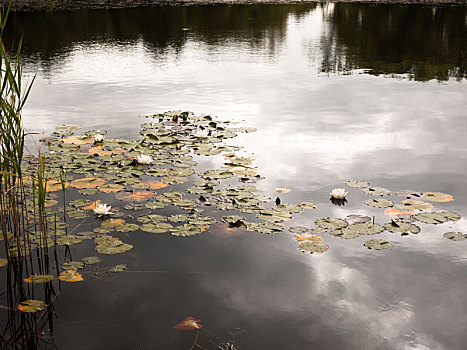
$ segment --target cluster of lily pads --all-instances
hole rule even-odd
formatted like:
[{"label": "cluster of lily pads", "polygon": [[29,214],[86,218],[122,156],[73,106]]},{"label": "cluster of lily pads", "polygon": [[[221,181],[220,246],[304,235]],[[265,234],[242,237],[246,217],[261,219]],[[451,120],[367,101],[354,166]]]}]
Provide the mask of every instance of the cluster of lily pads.
[{"label": "cluster of lily pads", "polygon": [[[355,215],[349,215],[345,219],[331,217],[315,220],[316,227],[309,229],[305,227],[291,227],[289,231],[300,234],[294,238],[299,241],[299,249],[305,252],[316,253],[324,252],[330,247],[326,244],[321,244],[322,238],[316,234],[328,233],[333,236],[345,239],[351,239],[363,236],[376,235],[385,231],[406,236],[421,233],[421,228],[416,223],[431,224],[436,225],[451,221],[458,221],[461,217],[455,213],[447,211],[434,211],[435,206],[431,202],[449,202],[455,199],[452,195],[439,192],[429,192],[403,191],[393,192],[387,188],[377,187],[371,187],[367,181],[350,180],[346,182],[346,186],[359,189],[364,193],[372,197],[364,201],[367,206],[386,209],[383,213],[390,217],[390,222],[381,225],[375,224],[369,216]],[[384,239],[371,239],[363,243],[366,248],[378,250],[391,248],[394,244]],[[443,237],[453,240],[458,241],[467,239],[467,235],[460,232],[446,232]],[[390,200],[381,197],[392,195],[406,198],[397,204]]]}]

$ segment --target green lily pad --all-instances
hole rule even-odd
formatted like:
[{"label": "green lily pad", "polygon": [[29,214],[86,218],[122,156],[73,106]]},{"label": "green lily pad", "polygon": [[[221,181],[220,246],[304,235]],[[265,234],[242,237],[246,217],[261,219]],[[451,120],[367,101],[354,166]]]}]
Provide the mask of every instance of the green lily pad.
[{"label": "green lily pad", "polygon": [[35,300],[26,300],[17,305],[18,309],[19,310],[23,312],[29,313],[33,313],[45,309],[46,305],[43,301]]},{"label": "green lily pad", "polygon": [[130,223],[125,223],[127,224],[123,224],[116,227],[116,231],[121,232],[130,232],[138,230],[140,227],[139,225]]},{"label": "green lily pad", "polygon": [[38,275],[32,275],[29,277],[24,279],[25,282],[30,283],[45,283],[50,281],[53,280],[54,277],[52,275],[46,274],[42,274]]},{"label": "green lily pad", "polygon": [[93,202],[91,200],[87,199],[76,199],[78,200],[70,201],[69,204],[76,207],[82,207],[91,205]]},{"label": "green lily pad", "polygon": [[109,255],[123,253],[133,248],[133,246],[129,244],[126,244],[120,241],[119,240],[118,244],[113,244],[109,245],[105,244],[98,244],[96,248],[97,252],[102,253],[100,254],[105,254]]},{"label": "green lily pad", "polygon": [[370,187],[368,188],[363,188],[362,191],[367,194],[369,195],[376,196],[386,196],[391,194],[391,191],[388,189],[380,187]]},{"label": "green lily pad", "polygon": [[67,270],[76,270],[80,269],[84,267],[84,263],[82,262],[68,262],[63,264],[62,265],[62,269]]},{"label": "green lily pad", "polygon": [[394,220],[390,223],[386,223],[384,226],[387,231],[394,233],[401,233],[401,235],[416,234],[417,234],[422,230],[416,225],[411,223],[403,222],[402,222],[398,220]]},{"label": "green lily pad", "polygon": [[329,248],[330,247],[326,244],[318,244],[310,242],[304,241],[299,244],[298,249],[302,251],[303,252],[307,252],[312,254],[315,253],[322,253],[326,252]]},{"label": "green lily pad", "polygon": [[196,225],[190,224],[185,224],[183,225],[177,226],[173,228],[170,230],[170,234],[174,236],[184,237],[193,236],[198,234],[202,232],[201,228]]},{"label": "green lily pad", "polygon": [[328,218],[319,219],[315,221],[315,224],[320,227],[327,229],[335,230],[343,228],[348,226],[348,222],[344,220],[339,218],[328,217]]},{"label": "green lily pad", "polygon": [[145,204],[145,207],[152,210],[161,209],[165,208],[167,205],[168,204],[158,201],[154,202],[154,201],[152,202],[148,202],[150,203]]},{"label": "green lily pad", "polygon": [[95,256],[90,256],[92,257],[86,257],[81,260],[87,265],[95,264],[100,262],[102,261],[99,257]]},{"label": "green lily pad", "polygon": [[444,215],[440,212],[433,212],[429,213],[421,213],[414,216],[418,221],[429,224],[440,224],[448,221],[449,219]]},{"label": "green lily pad", "polygon": [[273,210],[262,210],[260,214],[256,215],[257,217],[258,218],[266,221],[279,222],[290,220],[292,217],[291,213],[285,212],[280,212]]},{"label": "green lily pad", "polygon": [[184,222],[188,220],[188,216],[187,215],[183,215],[180,214],[176,215],[171,215],[168,219],[169,221],[176,222]]},{"label": "green lily pad", "polygon": [[366,205],[378,208],[386,208],[391,207],[395,204],[393,202],[385,199],[369,199],[364,202]]},{"label": "green lily pad", "polygon": [[456,221],[460,220],[461,216],[456,213],[452,212],[444,211],[438,212],[449,219],[448,220],[452,221]]},{"label": "green lily pad", "polygon": [[119,272],[123,272],[128,269],[126,264],[120,264],[109,268],[108,271],[109,272],[114,273]]},{"label": "green lily pad", "polygon": [[274,222],[267,222],[253,223],[245,222],[248,231],[254,231],[267,234],[276,234],[281,232],[284,230],[284,226],[281,224]]},{"label": "green lily pad", "polygon": [[244,223],[247,220],[243,217],[238,215],[232,215],[230,216],[224,216],[222,217],[222,221],[230,225],[236,224],[238,222]]},{"label": "green lily pad", "polygon": [[391,242],[381,239],[371,239],[373,240],[366,241],[364,244],[364,246],[370,249],[379,250],[391,248],[393,247],[393,244]]},{"label": "green lily pad", "polygon": [[73,235],[65,235],[57,238],[57,244],[62,245],[73,245],[75,244],[80,243],[83,241],[80,237]]},{"label": "green lily pad", "polygon": [[215,219],[211,217],[207,216],[191,216],[190,218],[189,216],[188,222],[189,224],[198,225],[202,226],[209,225],[213,224],[215,221]]},{"label": "green lily pad", "polygon": [[347,180],[345,184],[350,187],[359,188],[366,188],[370,186],[370,183],[369,183],[365,181],[351,180]]},{"label": "green lily pad", "polygon": [[141,216],[137,218],[137,221],[143,223],[143,224],[148,223],[153,223],[164,222],[166,219],[166,217],[161,215],[154,214],[150,214],[150,215]]},{"label": "green lily pad", "polygon": [[433,204],[417,200],[411,200],[410,199],[402,201],[402,204],[397,204],[396,207],[400,209],[410,211],[414,210],[425,211],[429,211],[434,209],[434,205]]},{"label": "green lily pad", "polygon": [[299,206],[305,209],[313,209],[317,207],[318,206],[314,203],[310,202],[303,202],[299,204]]},{"label": "green lily pad", "polygon": [[467,239],[467,234],[464,234],[460,232],[447,232],[442,236],[444,237],[451,240],[456,241],[462,241]]},{"label": "green lily pad", "polygon": [[235,175],[231,172],[230,171],[220,170],[209,170],[199,175],[201,176],[201,177],[212,180],[223,179],[229,178]]},{"label": "green lily pad", "polygon": [[345,239],[352,239],[356,238],[360,236],[360,234],[358,231],[348,230],[344,228],[343,229],[339,229],[331,231],[330,233],[331,235]]},{"label": "green lily pad", "polygon": [[146,232],[153,233],[165,233],[172,229],[173,227],[172,225],[164,222],[158,222],[156,223],[147,223],[141,226],[141,230]]},{"label": "green lily pad", "polygon": [[308,232],[308,228],[301,226],[294,226],[289,228],[289,231],[293,233],[302,234]]},{"label": "green lily pad", "polygon": [[323,234],[327,232],[327,229],[322,227],[314,227],[316,228],[312,228],[308,229],[308,232],[314,234]]}]

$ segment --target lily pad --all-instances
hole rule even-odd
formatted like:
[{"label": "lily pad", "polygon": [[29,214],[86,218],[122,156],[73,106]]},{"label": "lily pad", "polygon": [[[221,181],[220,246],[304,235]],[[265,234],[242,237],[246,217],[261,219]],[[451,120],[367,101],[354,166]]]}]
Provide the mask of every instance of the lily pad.
[{"label": "lily pad", "polygon": [[253,223],[245,222],[248,231],[256,231],[261,233],[270,234],[276,234],[281,232],[284,230],[284,226],[281,224],[274,222],[267,222]]},{"label": "lily pad", "polygon": [[98,190],[105,193],[115,193],[121,191],[125,189],[125,187],[120,184],[115,184],[105,184],[101,186],[98,187]]},{"label": "lily pad", "polygon": [[449,220],[446,216],[441,213],[443,212],[432,212],[430,213],[421,213],[414,216],[418,221],[429,224],[440,224],[448,221]]},{"label": "lily pad", "polygon": [[97,252],[108,255],[123,253],[133,248],[133,246],[129,244],[124,243],[117,239],[116,240],[109,244],[110,243],[102,244],[98,244],[96,248]]},{"label": "lily pad", "polygon": [[22,311],[20,312],[33,313],[45,309],[46,305],[43,301],[35,300],[26,300],[17,305],[18,310]]},{"label": "lily pad", "polygon": [[321,243],[323,240],[324,239],[320,236],[316,235],[305,235],[302,234],[295,236],[294,239],[300,242],[307,242],[315,244]]},{"label": "lily pad", "polygon": [[404,204],[397,204],[396,206],[400,209],[410,211],[414,210],[425,211],[429,211],[434,209],[434,205],[433,204],[417,200],[412,200],[408,199],[401,202]]},{"label": "lily pad", "polygon": [[283,194],[291,192],[291,189],[286,187],[282,187],[284,188],[277,188],[274,190],[275,192]]},{"label": "lily pad", "polygon": [[370,187],[368,188],[363,188],[362,191],[367,194],[369,195],[376,196],[386,196],[391,194],[391,191],[388,189],[380,187]]},{"label": "lily pad", "polygon": [[464,234],[460,232],[447,232],[442,236],[444,237],[451,240],[456,241],[462,241],[467,239],[467,234]]},{"label": "lily pad", "polygon": [[292,226],[294,227],[290,227],[289,230],[290,232],[295,233],[302,234],[308,232],[308,228],[301,226]]},{"label": "lily pad", "polygon": [[81,260],[87,265],[95,264],[98,263],[102,261],[103,260],[96,256],[92,256],[90,257],[86,257]]},{"label": "lily pad", "polygon": [[385,199],[369,199],[364,202],[366,205],[378,208],[386,208],[391,207],[395,204],[393,202]]},{"label": "lily pad", "polygon": [[8,264],[8,260],[4,258],[0,258],[0,267],[5,266]]},{"label": "lily pad", "polygon": [[75,180],[70,183],[70,186],[73,187],[83,189],[95,188],[104,185],[106,181],[104,179],[98,178],[91,177],[87,178],[82,178]]},{"label": "lily pad", "polygon": [[183,215],[177,214],[179,215],[172,215],[169,217],[168,218],[169,221],[176,222],[184,222],[188,220],[188,216],[187,215]]},{"label": "lily pad", "polygon": [[164,222],[158,222],[156,223],[147,223],[141,226],[141,230],[146,232],[153,233],[165,233],[172,229],[173,227],[172,225]]},{"label": "lily pad", "polygon": [[328,218],[319,219],[315,221],[315,224],[320,227],[327,229],[336,230],[342,228],[349,226],[348,225],[347,221],[344,220],[339,218],[328,217]]},{"label": "lily pad", "polygon": [[71,261],[73,262],[67,262],[63,264],[62,265],[62,269],[67,270],[76,270],[80,269],[84,267],[84,263],[82,262],[75,262]]},{"label": "lily pad", "polygon": [[115,196],[116,199],[121,200],[135,202],[142,202],[148,200],[152,198],[156,195],[155,192],[147,191],[135,191],[133,192],[127,192],[117,193]]},{"label": "lily pad", "polygon": [[305,242],[300,243],[298,247],[302,252],[315,253],[322,253],[326,252],[329,248],[330,247],[326,244],[319,244],[308,242],[305,241]]},{"label": "lily pad", "polygon": [[68,282],[77,282],[85,280],[83,279],[81,274],[76,272],[76,270],[71,269],[69,270],[63,271],[58,278],[61,280]]},{"label": "lily pad", "polygon": [[125,220],[123,219],[107,219],[101,223],[101,226],[105,228],[111,228],[119,226],[125,223]]},{"label": "lily pad", "polygon": [[83,241],[80,237],[73,235],[65,235],[57,238],[57,244],[62,245],[73,245],[75,244],[80,243]]},{"label": "lily pad", "polygon": [[198,234],[202,231],[200,227],[196,225],[190,224],[185,224],[183,225],[177,226],[171,229],[170,232],[171,235],[176,236],[184,237],[193,236]]},{"label": "lily pad", "polygon": [[454,198],[452,195],[444,193],[438,192],[425,192],[421,195],[423,199],[435,202],[449,202],[454,200]]},{"label": "lily pad", "polygon": [[393,208],[391,208],[384,211],[384,214],[389,216],[392,218],[396,218],[401,215],[415,215],[415,213],[411,211],[406,211]]},{"label": "lily pad", "polygon": [[139,225],[131,223],[127,223],[120,225],[116,227],[116,231],[121,232],[130,232],[138,230],[140,227]]},{"label": "lily pad", "polygon": [[347,180],[345,184],[350,187],[359,188],[366,188],[370,186],[370,183],[369,183],[365,181],[351,180]]},{"label": "lily pad", "polygon": [[373,240],[366,241],[364,244],[364,246],[370,249],[379,250],[392,248],[393,246],[394,245],[390,242],[382,239],[371,239]]},{"label": "lily pad", "polygon": [[410,223],[408,223],[394,220],[390,223],[386,223],[384,226],[387,231],[394,233],[401,233],[401,235],[416,234],[417,234],[422,230],[417,225]]},{"label": "lily pad", "polygon": [[313,209],[317,207],[318,206],[314,203],[310,202],[303,202],[299,204],[299,206],[305,209]]},{"label": "lily pad", "polygon": [[108,271],[109,272],[114,273],[119,272],[123,272],[128,269],[126,264],[120,264],[109,268]]},{"label": "lily pad", "polygon": [[27,278],[24,279],[25,282],[30,283],[45,283],[50,281],[53,280],[54,277],[52,275],[46,274],[43,274],[39,275],[32,275]]}]

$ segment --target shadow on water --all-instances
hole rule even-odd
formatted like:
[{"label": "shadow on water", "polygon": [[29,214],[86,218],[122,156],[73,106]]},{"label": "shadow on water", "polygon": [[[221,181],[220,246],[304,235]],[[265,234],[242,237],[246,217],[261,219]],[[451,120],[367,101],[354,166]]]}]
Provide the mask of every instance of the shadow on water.
[{"label": "shadow on water", "polygon": [[347,73],[361,68],[372,74],[408,74],[410,79],[425,81],[433,79],[446,80],[450,78],[461,79],[467,75],[466,50],[467,45],[466,8],[457,6],[369,5],[339,3],[324,4],[280,5],[159,7],[113,10],[86,10],[59,12],[15,13],[8,24],[7,35],[12,34],[11,40],[17,41],[24,36],[24,53],[26,61],[38,63],[44,68],[62,62],[76,45],[105,44],[132,45],[139,40],[155,55],[163,54],[168,48],[180,53],[190,37],[214,47],[220,47],[227,41],[243,41],[253,48],[269,51],[272,56],[285,39],[288,19],[292,16],[304,16],[318,8],[323,8],[323,19],[329,26],[329,30],[323,33],[320,50],[324,53],[319,71],[327,73]]}]

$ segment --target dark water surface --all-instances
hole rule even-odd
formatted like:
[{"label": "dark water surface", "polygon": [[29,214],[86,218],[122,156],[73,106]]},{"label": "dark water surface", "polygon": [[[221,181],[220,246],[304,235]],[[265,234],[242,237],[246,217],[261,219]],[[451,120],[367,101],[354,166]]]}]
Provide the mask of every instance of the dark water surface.
[{"label": "dark water surface", "polygon": [[[378,223],[388,222],[381,210],[364,206],[365,195],[353,188],[343,208],[329,203],[329,191],[350,179],[366,180],[377,186],[398,190],[440,191],[455,195],[456,201],[437,205],[438,209],[455,211],[463,217],[460,221],[436,226],[421,224],[422,233],[408,238],[386,232],[377,237],[392,240],[394,248],[383,251],[371,251],[362,246],[367,237],[350,240],[324,235],[329,251],[320,255],[302,254],[290,232],[268,235],[238,230],[229,233],[221,223],[198,236],[183,238],[139,232],[118,235],[135,247],[128,255],[104,257],[103,266],[127,262],[129,271],[119,274],[88,275],[83,283],[63,284],[54,305],[53,340],[58,349],[190,349],[195,333],[175,330],[171,327],[187,316],[200,318],[215,344],[233,340],[237,349],[465,349],[467,338],[467,241],[455,242],[442,238],[445,231],[467,231],[467,189],[466,185],[467,155],[467,7],[337,4],[309,5],[160,7],[144,9],[13,14],[6,35],[24,36],[25,71],[38,74],[24,113],[25,127],[48,134],[58,125],[80,123],[85,130],[104,129],[113,137],[137,138],[142,113],[181,109],[214,115],[258,128],[256,133],[243,135],[234,141],[255,155],[260,174],[266,178],[257,185],[272,198],[276,187],[290,187],[293,192],[280,196],[284,202],[314,201],[319,208],[298,214],[289,225],[311,226],[317,218],[355,214],[375,216]],[[74,261],[93,254],[94,243],[87,241],[70,250]],[[205,349],[216,349],[203,334],[199,341]],[[0,327],[7,329],[6,313],[0,313]],[[199,168],[212,166],[207,159]]]}]

